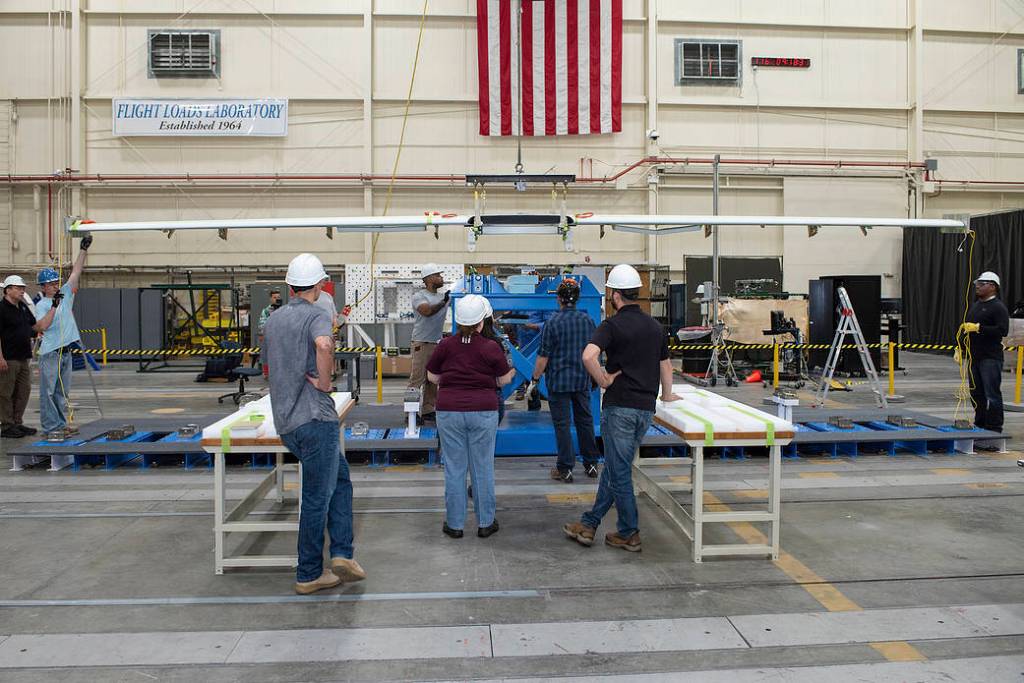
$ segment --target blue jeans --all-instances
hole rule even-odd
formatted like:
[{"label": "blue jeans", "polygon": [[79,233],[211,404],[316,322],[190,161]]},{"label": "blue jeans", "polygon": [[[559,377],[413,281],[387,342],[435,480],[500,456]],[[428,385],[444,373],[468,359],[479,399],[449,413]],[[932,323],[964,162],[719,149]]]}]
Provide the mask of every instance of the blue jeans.
[{"label": "blue jeans", "polygon": [[984,359],[974,361],[971,366],[972,384],[971,394],[976,406],[975,425],[980,428],[1002,433],[1004,421],[1004,411],[1001,390],[1001,383],[1003,364],[1001,359]]},{"label": "blue jeans", "polygon": [[494,450],[498,416],[498,411],[475,411],[471,412],[437,411],[436,418],[444,462],[446,522],[451,529],[464,529],[468,497],[466,485],[467,469],[470,474],[474,493],[473,499],[478,527],[489,527],[494,522],[496,503],[494,488]]},{"label": "blue jeans", "polygon": [[614,502],[617,512],[617,529],[620,536],[628,538],[638,531],[638,512],[633,488],[631,465],[637,450],[653,419],[654,412],[631,408],[613,406],[602,409],[601,430],[604,448],[605,465],[602,471],[593,508],[582,515],[581,523],[596,529]]},{"label": "blue jeans", "polygon": [[43,432],[57,431],[67,426],[67,405],[71,387],[72,367],[72,354],[66,350],[56,350],[39,356],[40,386],[40,412],[41,428]]},{"label": "blue jeans", "polygon": [[298,538],[298,565],[296,575],[298,583],[316,580],[323,573],[323,552],[325,523],[330,539],[330,557],[353,558],[353,518],[352,505],[353,493],[348,464],[340,449],[340,426],[338,422],[314,420],[281,437],[283,444],[302,462],[302,494]]},{"label": "blue jeans", "polygon": [[562,472],[572,472],[575,462],[575,455],[570,425],[570,421],[575,425],[580,454],[585,464],[597,464],[600,453],[596,444],[590,402],[591,394],[589,390],[570,392],[549,392],[548,398],[551,417],[554,428],[557,448],[557,469]]}]

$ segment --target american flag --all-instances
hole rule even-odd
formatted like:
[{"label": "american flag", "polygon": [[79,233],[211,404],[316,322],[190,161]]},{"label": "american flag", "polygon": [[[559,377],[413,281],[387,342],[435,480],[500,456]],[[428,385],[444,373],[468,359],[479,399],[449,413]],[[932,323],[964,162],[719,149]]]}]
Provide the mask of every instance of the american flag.
[{"label": "american flag", "polygon": [[622,0],[477,0],[477,21],[480,134],[498,136],[522,135],[538,136],[621,132],[622,83]]}]

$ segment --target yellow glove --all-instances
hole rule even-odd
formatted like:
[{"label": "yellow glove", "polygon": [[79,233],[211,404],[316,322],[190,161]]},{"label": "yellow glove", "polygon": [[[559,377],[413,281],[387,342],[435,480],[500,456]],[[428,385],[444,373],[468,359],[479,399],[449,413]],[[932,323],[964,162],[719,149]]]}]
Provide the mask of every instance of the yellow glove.
[{"label": "yellow glove", "polygon": [[979,323],[962,323],[961,329],[966,333],[977,333],[980,331],[980,327]]},{"label": "yellow glove", "polygon": [[962,356],[961,351],[959,347],[957,347],[954,352],[953,358],[955,362],[958,366],[962,364]]}]

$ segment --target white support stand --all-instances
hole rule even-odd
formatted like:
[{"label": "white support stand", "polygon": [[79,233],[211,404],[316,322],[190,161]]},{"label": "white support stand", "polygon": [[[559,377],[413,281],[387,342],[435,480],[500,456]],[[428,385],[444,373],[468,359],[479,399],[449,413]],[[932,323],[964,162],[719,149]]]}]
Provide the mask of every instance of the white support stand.
[{"label": "white support stand", "polygon": [[[298,532],[299,521],[255,521],[247,519],[249,513],[273,491],[278,504],[284,501],[285,474],[292,471],[298,473],[299,487],[298,497],[301,502],[301,464],[284,464],[284,454],[289,452],[278,437],[263,439],[242,439],[240,444],[231,443],[227,452],[242,454],[261,454],[272,453],[276,455],[274,468],[247,494],[227,511],[226,489],[227,479],[225,452],[222,443],[215,439],[203,439],[203,449],[212,455],[214,463],[214,492],[215,574],[222,575],[227,567],[281,567],[290,568],[297,566],[297,555],[243,555],[227,556],[225,546],[228,534],[278,532]],[[351,400],[339,411],[341,457],[345,458],[345,417],[355,404]]]},{"label": "white support stand", "polygon": [[416,419],[420,409],[420,390],[414,387],[406,389],[403,405],[403,409],[407,416],[407,426],[405,430],[405,438],[419,438],[420,433],[420,429]]},{"label": "white support stand", "polygon": [[[764,556],[776,560],[779,556],[779,544],[781,497],[781,447],[789,443],[788,439],[779,441],[769,448],[768,497],[766,510],[747,511],[704,511],[704,440],[686,440],[692,449],[691,484],[660,484],[644,471],[645,467],[667,462],[684,463],[686,459],[640,459],[637,454],[633,464],[634,487],[640,492],[646,494],[680,529],[692,543],[693,562],[701,563],[704,557],[721,556]],[[765,522],[770,525],[766,544],[735,543],[707,545],[704,541],[704,527],[706,523]],[[715,440],[714,446],[764,446],[764,440]],[[687,490],[692,492],[692,512],[687,511],[670,493]]]},{"label": "white support stand", "polygon": [[793,408],[799,405],[799,398],[787,398],[774,394],[765,399],[765,402],[775,404],[776,406],[776,413],[778,417],[789,422],[793,421],[792,416]]},{"label": "white support stand", "polygon": [[48,457],[50,460],[50,466],[47,471],[54,472],[63,470],[73,465],[74,455],[16,455],[12,457],[12,466],[9,472],[20,472],[24,470],[26,466],[30,466],[38,464]]}]

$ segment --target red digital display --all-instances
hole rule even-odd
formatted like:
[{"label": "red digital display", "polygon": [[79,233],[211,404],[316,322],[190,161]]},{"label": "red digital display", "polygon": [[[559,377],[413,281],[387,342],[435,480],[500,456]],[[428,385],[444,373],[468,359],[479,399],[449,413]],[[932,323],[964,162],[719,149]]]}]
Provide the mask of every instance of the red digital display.
[{"label": "red digital display", "polygon": [[805,68],[810,68],[810,58],[765,57],[752,57],[752,66],[763,67]]}]

